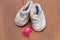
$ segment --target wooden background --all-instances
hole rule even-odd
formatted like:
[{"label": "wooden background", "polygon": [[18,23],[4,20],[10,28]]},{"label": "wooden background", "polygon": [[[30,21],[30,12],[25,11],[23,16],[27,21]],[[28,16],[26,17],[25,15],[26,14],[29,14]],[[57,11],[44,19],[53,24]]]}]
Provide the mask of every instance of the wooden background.
[{"label": "wooden background", "polygon": [[[14,19],[17,12],[28,0],[0,0],[0,40],[28,40],[28,38],[23,36],[22,31],[21,33],[22,28],[18,27],[14,24]],[[29,40],[60,40],[60,0],[33,0],[34,3],[36,3],[36,2],[41,4],[42,7],[44,11],[45,17],[46,15],[47,24],[45,30],[41,32],[37,32],[33,31],[32,32],[29,37]]]}]

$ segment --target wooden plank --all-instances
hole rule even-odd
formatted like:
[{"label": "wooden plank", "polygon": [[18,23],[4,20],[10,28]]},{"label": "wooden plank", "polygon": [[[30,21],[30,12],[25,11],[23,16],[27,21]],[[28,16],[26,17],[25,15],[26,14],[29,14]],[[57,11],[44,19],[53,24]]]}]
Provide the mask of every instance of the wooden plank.
[{"label": "wooden plank", "polygon": [[[14,22],[14,19],[17,12],[28,0],[0,0],[0,40],[28,40],[28,38],[23,36],[21,29],[22,31],[22,28],[21,27],[17,27]],[[29,37],[29,40],[60,40],[60,0],[33,0],[34,3],[37,3],[41,4],[42,7],[44,11],[44,13],[46,17],[47,24],[45,30],[41,32],[37,32],[33,31],[32,32]],[[28,25],[31,23],[26,24]]]}]

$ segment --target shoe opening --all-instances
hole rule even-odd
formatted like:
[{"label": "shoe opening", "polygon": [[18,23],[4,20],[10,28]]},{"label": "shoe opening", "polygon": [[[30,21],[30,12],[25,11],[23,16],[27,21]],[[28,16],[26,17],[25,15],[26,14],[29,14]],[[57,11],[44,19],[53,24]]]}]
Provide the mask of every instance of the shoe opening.
[{"label": "shoe opening", "polygon": [[39,12],[39,9],[37,5],[36,6],[36,14],[40,13]]},{"label": "shoe opening", "polygon": [[30,2],[25,9],[23,11],[29,10],[28,9],[30,5]]}]

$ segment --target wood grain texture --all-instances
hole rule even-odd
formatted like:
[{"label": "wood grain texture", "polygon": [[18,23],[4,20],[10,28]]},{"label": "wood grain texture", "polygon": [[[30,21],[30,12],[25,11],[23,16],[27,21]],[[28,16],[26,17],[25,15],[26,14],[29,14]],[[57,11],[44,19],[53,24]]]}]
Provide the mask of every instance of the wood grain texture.
[{"label": "wood grain texture", "polygon": [[[22,31],[22,28],[21,27],[17,27],[14,22],[14,19],[17,12],[28,0],[0,0],[0,40],[28,40],[28,38],[23,36],[21,29]],[[42,7],[44,11],[44,13],[46,17],[47,24],[45,30],[41,32],[37,32],[33,31],[32,32],[29,37],[29,40],[60,40],[60,0],[33,0],[34,3],[37,3],[41,4]],[[26,24],[28,25],[31,23]]]}]

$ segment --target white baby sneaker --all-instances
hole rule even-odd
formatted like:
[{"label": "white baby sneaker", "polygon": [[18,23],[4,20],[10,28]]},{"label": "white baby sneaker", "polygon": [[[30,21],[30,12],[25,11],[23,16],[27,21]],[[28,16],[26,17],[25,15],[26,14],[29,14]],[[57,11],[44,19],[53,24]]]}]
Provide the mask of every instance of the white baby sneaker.
[{"label": "white baby sneaker", "polygon": [[28,1],[26,4],[26,5],[23,6],[17,13],[16,18],[15,16],[15,21],[16,25],[21,26],[25,25],[28,21],[29,20],[29,16],[28,18],[30,10],[33,4],[33,2],[32,1]]},{"label": "white baby sneaker", "polygon": [[40,31],[44,29],[46,25],[46,20],[42,9],[40,5],[40,4],[35,3],[32,7],[31,9],[30,16],[32,24],[32,28],[36,31]]}]

